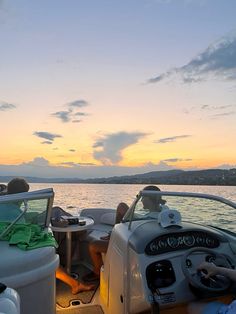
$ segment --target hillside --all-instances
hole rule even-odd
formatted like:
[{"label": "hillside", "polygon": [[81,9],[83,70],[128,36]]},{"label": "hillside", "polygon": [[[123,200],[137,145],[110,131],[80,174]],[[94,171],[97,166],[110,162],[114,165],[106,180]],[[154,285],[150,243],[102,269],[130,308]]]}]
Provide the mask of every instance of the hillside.
[{"label": "hillside", "polygon": [[[72,178],[45,178],[29,177],[25,177],[28,182],[33,183],[89,183],[112,184],[155,184],[178,185],[223,185],[236,186],[236,169],[224,170],[226,169],[210,169],[206,170],[190,171],[179,170],[159,171],[155,171],[142,174],[131,175],[127,176],[118,176],[103,178],[86,179]],[[6,176],[0,176],[0,182],[7,182],[14,177]]]}]

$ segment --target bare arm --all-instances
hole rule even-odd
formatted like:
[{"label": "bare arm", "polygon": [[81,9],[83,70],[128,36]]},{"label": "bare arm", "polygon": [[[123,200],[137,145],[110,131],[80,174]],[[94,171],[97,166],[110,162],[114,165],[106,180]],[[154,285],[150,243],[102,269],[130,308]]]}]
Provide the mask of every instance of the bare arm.
[{"label": "bare arm", "polygon": [[226,277],[227,277],[233,281],[236,281],[236,270],[234,269],[227,268],[223,267],[216,266],[215,264],[211,263],[204,262],[197,268],[200,270],[206,270],[207,272],[208,273],[204,276],[207,278],[208,278],[211,276],[218,275],[222,275]]}]

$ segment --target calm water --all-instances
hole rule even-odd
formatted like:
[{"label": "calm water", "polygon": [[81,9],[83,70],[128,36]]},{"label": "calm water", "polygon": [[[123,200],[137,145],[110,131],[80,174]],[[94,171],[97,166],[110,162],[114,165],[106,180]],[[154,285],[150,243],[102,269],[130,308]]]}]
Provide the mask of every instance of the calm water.
[{"label": "calm water", "polygon": [[[84,208],[89,207],[98,207],[115,208],[119,202],[123,201],[130,205],[135,196],[146,185],[102,184],[48,184],[30,183],[31,190],[41,189],[51,187],[54,189],[55,194],[54,205],[58,205],[66,209],[69,206]],[[226,186],[192,186],[158,185],[164,191],[176,191],[208,193],[224,197],[233,201],[236,202],[236,187]],[[73,212],[73,208],[68,210]]]}]

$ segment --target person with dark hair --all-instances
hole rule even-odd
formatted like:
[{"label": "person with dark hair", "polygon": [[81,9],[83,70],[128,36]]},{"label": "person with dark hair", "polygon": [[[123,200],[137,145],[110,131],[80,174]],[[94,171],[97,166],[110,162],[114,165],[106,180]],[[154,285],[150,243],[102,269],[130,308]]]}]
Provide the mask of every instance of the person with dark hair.
[{"label": "person with dark hair", "polygon": [[[56,278],[63,281],[71,287],[71,290],[72,294],[76,294],[83,291],[88,291],[94,289],[94,285],[92,285],[84,284],[78,281],[65,272],[62,267],[59,267],[56,271]],[[29,191],[29,185],[24,178],[15,178],[8,182],[8,183],[2,195],[13,194],[27,192]],[[21,211],[19,203],[14,204],[13,202],[12,204],[10,204],[9,208],[7,208],[7,204],[0,204],[0,219],[1,221],[5,221],[14,220],[21,212]],[[23,223],[22,218],[19,222]],[[1,209],[2,206],[2,211]]]},{"label": "person with dark hair", "polygon": [[[21,207],[21,203],[23,202],[12,202],[10,205],[6,204],[1,204],[0,207],[0,220],[3,221],[12,221],[16,219],[22,212]],[[15,194],[29,191],[29,186],[25,179],[23,178],[15,178],[11,180],[10,180],[7,185],[5,190],[0,195]],[[23,223],[25,222],[23,217],[17,222]]]},{"label": "person with dark hair", "polygon": [[27,192],[29,191],[29,185],[24,178],[15,178],[8,182],[7,187],[7,194],[14,194],[18,193]]},{"label": "person with dark hair", "polygon": [[[148,210],[151,212],[160,212],[162,208],[161,209],[161,205],[163,205],[166,203],[165,199],[164,201],[160,195],[149,195],[147,196],[142,196],[142,199],[141,199],[143,206],[143,208]],[[161,191],[157,186],[149,185],[151,186],[147,186],[142,190],[147,191]]]}]

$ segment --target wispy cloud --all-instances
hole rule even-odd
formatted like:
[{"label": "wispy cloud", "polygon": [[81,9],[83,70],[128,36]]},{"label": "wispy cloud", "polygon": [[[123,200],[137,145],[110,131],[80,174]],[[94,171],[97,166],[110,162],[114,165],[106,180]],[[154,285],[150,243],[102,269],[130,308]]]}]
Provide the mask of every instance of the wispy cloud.
[{"label": "wispy cloud", "polygon": [[70,114],[71,116],[71,112],[69,111],[57,111],[59,112],[52,113],[52,117],[53,116],[60,119],[63,122],[69,122],[71,119]]},{"label": "wispy cloud", "polygon": [[59,165],[71,167],[86,166],[86,167],[89,166],[95,166],[95,164],[93,163],[82,163],[68,162],[64,162]]},{"label": "wispy cloud", "polygon": [[15,106],[14,104],[1,101],[0,102],[0,111],[8,111],[16,108],[16,104]]},{"label": "wispy cloud", "polygon": [[76,100],[69,103],[68,102],[68,107],[71,108],[81,108],[87,106],[88,106],[88,102],[84,100],[80,99],[81,100]]},{"label": "wispy cloud", "polygon": [[77,100],[73,101],[64,105],[67,109],[67,110],[58,111],[51,114],[51,116],[55,117],[59,119],[64,123],[73,122],[73,123],[77,123],[82,121],[83,120],[77,118],[79,117],[83,117],[88,115],[89,114],[84,112],[78,111],[82,109],[81,108],[85,107],[89,105],[87,101],[83,100]]},{"label": "wispy cloud", "polygon": [[192,159],[188,158],[187,159],[179,158],[168,158],[170,159],[166,159],[162,160],[165,162],[174,163],[184,161],[192,161]]},{"label": "wispy cloud", "polygon": [[228,111],[230,112],[226,112],[214,114],[210,116],[210,117],[214,119],[215,118],[223,117],[235,115],[236,113],[235,111]]},{"label": "wispy cloud", "polygon": [[158,140],[154,141],[154,143],[164,144],[167,143],[171,142],[175,142],[180,139],[191,137],[193,135],[177,135],[179,136],[174,136],[170,137],[162,138]]},{"label": "wispy cloud", "polygon": [[223,80],[236,80],[236,35],[235,33],[225,37],[217,42],[211,45],[205,50],[190,61],[190,62],[183,66],[174,68],[155,77],[148,80],[148,83],[157,83],[173,75],[178,74],[181,80],[186,83],[203,81],[209,78],[219,78]]},{"label": "wispy cloud", "polygon": [[47,132],[39,131],[39,132],[37,131],[33,133],[33,135],[37,136],[37,137],[45,139],[47,141],[43,141],[42,144],[52,144],[55,139],[55,138],[59,138],[63,137],[61,135]]},{"label": "wispy cloud", "polygon": [[134,132],[130,133],[126,132],[117,132],[119,133],[109,134],[107,135],[102,138],[100,138],[94,143],[93,148],[95,149],[93,155],[95,159],[100,161],[104,164],[106,165],[111,164],[115,164],[122,160],[122,151],[129,146],[134,144],[138,142],[139,140],[147,135],[146,133],[138,132]]}]

